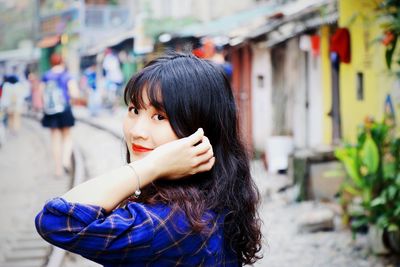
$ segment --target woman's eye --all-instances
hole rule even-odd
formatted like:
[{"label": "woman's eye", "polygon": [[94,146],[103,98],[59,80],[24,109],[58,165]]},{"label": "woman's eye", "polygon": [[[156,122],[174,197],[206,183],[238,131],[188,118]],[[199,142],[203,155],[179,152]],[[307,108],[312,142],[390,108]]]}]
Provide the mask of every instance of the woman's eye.
[{"label": "woman's eye", "polygon": [[166,117],[160,114],[156,114],[155,116],[154,114],[154,119],[162,121],[160,120],[162,120],[166,119]]},{"label": "woman's eye", "polygon": [[135,114],[139,114],[139,113],[138,109],[132,106],[131,105],[128,109],[129,112],[133,112]]}]

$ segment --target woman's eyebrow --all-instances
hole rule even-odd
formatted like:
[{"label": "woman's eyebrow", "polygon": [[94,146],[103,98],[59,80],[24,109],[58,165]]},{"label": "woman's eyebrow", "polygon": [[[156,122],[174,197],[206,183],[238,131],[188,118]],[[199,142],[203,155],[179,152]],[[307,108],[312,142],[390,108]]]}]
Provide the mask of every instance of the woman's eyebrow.
[{"label": "woman's eyebrow", "polygon": [[152,108],[157,112],[165,113],[166,115],[166,112],[164,108],[163,107],[157,108],[155,106],[151,105],[150,107]]}]

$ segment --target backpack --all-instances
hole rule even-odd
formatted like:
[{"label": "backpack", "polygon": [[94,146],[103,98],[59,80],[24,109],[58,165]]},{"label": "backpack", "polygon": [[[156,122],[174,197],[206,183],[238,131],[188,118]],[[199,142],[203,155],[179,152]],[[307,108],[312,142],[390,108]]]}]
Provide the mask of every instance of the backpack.
[{"label": "backpack", "polygon": [[43,93],[43,110],[46,115],[51,115],[63,112],[68,106],[67,100],[64,94],[63,88],[61,87],[62,83],[62,79],[64,72],[57,77],[49,80],[45,82],[45,85]]}]

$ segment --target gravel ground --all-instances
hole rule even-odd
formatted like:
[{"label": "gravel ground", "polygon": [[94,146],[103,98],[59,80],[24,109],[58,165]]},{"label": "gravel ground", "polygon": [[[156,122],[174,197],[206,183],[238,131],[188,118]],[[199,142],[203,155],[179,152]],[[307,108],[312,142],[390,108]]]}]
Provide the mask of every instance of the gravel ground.
[{"label": "gravel ground", "polygon": [[353,241],[350,231],[342,226],[340,216],[335,214],[334,225],[334,231],[323,231],[312,233],[307,233],[300,231],[299,225],[302,218],[309,213],[318,210],[328,210],[330,206],[323,203],[310,201],[302,202],[293,202],[295,191],[293,188],[281,193],[273,193],[272,195],[264,197],[263,202],[260,208],[260,214],[264,223],[263,228],[263,252],[264,258],[258,261],[254,266],[283,267],[288,266],[309,267],[314,266],[345,267],[363,267],[400,266],[400,262],[399,258],[393,257],[381,257],[373,255],[369,252],[366,235],[359,235]]}]

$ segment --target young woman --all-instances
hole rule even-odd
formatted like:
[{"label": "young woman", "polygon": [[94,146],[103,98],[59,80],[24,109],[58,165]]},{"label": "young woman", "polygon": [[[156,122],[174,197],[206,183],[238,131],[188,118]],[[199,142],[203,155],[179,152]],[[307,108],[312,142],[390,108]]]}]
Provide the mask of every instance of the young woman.
[{"label": "young woman", "polygon": [[[124,95],[128,110],[123,126],[127,150],[127,160],[128,164],[77,186],[61,197],[50,200],[36,218],[36,226],[40,235],[50,243],[107,266],[236,266],[253,263],[257,260],[261,244],[260,222],[257,214],[258,192],[250,176],[248,158],[239,137],[235,104],[229,83],[219,67],[193,56],[174,53],[154,60],[132,78],[127,85]],[[127,199],[124,206],[120,204]]]},{"label": "young woman", "polygon": [[[78,98],[79,92],[76,82],[66,68],[61,55],[57,53],[53,53],[50,58],[51,69],[44,74],[42,78],[42,82],[40,86],[41,96],[44,101],[43,108],[44,115],[41,121],[43,127],[51,129],[51,144],[55,167],[55,176],[59,178],[63,176],[64,169],[67,173],[70,169],[73,143],[71,129],[75,123],[75,119],[72,112],[71,99]],[[49,94],[53,93],[57,93],[57,97],[50,99]]]}]

